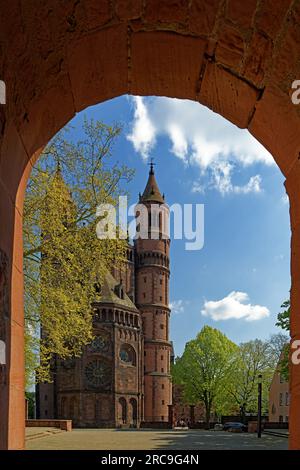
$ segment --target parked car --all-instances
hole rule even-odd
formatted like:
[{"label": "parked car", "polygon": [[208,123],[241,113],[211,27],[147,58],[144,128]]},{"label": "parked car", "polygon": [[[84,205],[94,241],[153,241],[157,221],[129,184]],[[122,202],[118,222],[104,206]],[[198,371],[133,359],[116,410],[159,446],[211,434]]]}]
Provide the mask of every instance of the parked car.
[{"label": "parked car", "polygon": [[247,432],[247,426],[242,423],[238,422],[228,422],[223,425],[223,430],[226,431],[236,431]]},{"label": "parked car", "polygon": [[223,425],[220,423],[216,423],[214,426],[214,430],[217,431],[219,431],[223,430]]}]

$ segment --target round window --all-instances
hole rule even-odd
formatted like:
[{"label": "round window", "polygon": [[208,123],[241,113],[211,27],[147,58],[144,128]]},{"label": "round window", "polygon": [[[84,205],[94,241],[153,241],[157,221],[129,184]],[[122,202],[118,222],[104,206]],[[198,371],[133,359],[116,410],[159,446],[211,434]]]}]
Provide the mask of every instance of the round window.
[{"label": "round window", "polygon": [[127,344],[123,345],[122,344],[119,355],[121,361],[127,364],[136,365],[136,354],[134,349],[131,345]]},{"label": "round window", "polygon": [[109,365],[99,360],[93,360],[88,363],[85,368],[85,374],[88,384],[95,387],[105,387],[109,385],[110,381],[110,369]]},{"label": "round window", "polygon": [[96,336],[93,340],[91,344],[90,343],[90,348],[92,352],[107,352],[109,348],[109,343],[107,339],[101,336]]}]

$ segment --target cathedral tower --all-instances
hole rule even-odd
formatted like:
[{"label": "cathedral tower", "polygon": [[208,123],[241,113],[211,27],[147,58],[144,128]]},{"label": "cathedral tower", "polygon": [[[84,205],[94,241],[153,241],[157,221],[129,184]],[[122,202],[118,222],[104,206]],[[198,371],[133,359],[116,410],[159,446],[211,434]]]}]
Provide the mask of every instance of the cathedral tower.
[{"label": "cathedral tower", "polygon": [[[142,316],[144,339],[144,422],[156,424],[168,421],[168,407],[172,402],[170,367],[172,346],[169,340],[169,319],[170,315],[169,302],[169,257],[170,239],[165,234],[164,226],[169,216],[169,211],[159,190],[154,173],[153,163],[151,163],[147,185],[137,207],[137,236],[135,242],[135,259],[136,305]],[[143,219],[147,227],[141,227],[140,216],[144,207],[146,215]]]}]

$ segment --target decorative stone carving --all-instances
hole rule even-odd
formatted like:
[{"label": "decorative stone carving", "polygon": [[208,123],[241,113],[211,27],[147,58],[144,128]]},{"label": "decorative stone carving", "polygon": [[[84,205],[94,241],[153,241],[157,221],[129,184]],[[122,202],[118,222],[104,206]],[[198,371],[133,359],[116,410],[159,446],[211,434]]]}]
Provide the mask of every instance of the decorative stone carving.
[{"label": "decorative stone carving", "polygon": [[109,339],[109,338],[103,335],[97,335],[93,340],[89,346],[89,348],[90,352],[97,353],[104,353],[108,352],[110,344]]},{"label": "decorative stone carving", "polygon": [[85,373],[87,384],[91,387],[99,389],[106,389],[106,390],[110,387],[111,383],[111,366],[105,361],[96,359],[87,363],[85,369]]},{"label": "decorative stone carving", "polygon": [[121,362],[126,364],[135,366],[136,364],[136,354],[134,348],[129,344],[123,344],[120,349],[119,354],[119,358]]}]

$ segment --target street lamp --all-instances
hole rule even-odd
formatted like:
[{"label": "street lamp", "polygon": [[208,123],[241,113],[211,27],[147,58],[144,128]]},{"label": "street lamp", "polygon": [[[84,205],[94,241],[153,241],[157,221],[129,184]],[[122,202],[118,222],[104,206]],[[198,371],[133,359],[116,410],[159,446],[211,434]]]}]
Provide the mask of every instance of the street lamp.
[{"label": "street lamp", "polygon": [[257,429],[257,437],[260,438],[261,438],[262,416],[262,376],[260,373],[258,376],[258,410]]}]

